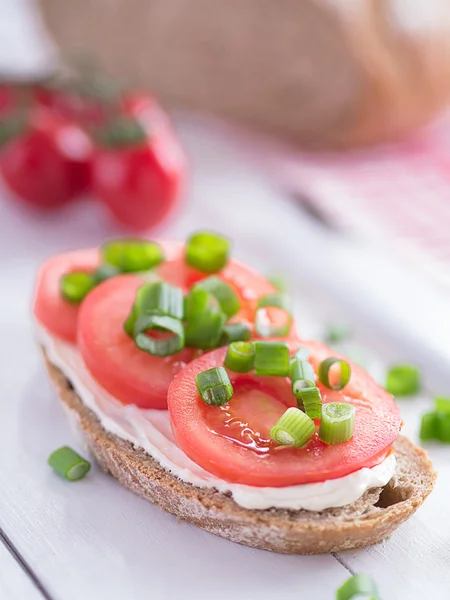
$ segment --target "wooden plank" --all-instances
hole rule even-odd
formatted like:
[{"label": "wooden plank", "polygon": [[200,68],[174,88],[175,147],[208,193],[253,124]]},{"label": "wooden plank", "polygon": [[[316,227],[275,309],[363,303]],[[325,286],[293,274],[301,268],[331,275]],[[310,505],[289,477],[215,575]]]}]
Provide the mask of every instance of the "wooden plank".
[{"label": "wooden plank", "polygon": [[9,551],[4,544],[0,542],[0,598],[7,600],[43,600],[43,596]]}]

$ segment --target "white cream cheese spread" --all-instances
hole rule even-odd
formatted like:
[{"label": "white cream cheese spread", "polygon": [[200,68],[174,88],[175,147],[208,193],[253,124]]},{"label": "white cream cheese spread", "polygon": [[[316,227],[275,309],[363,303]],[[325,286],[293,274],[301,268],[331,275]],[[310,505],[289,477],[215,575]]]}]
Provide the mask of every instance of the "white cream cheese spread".
[{"label": "white cream cheese spread", "polygon": [[163,410],[145,410],[132,405],[123,405],[100,386],[88,371],[76,346],[56,338],[41,325],[36,323],[36,334],[39,342],[45,349],[51,362],[61,370],[69,380],[85,405],[95,414],[105,429],[137,447],[141,447],[163,467],[181,480],[199,487],[215,488],[221,492],[230,492],[236,503],[247,509],[283,508],[296,510],[301,509],[320,511],[328,508],[344,506],[358,500],[368,489],[386,485],[394,474],[396,465],[394,454],[389,455],[382,463],[372,468],[364,468],[343,477],[322,482],[282,487],[259,487],[230,483],[213,476],[188,458],[177,445],[173,436],[168,412]]}]

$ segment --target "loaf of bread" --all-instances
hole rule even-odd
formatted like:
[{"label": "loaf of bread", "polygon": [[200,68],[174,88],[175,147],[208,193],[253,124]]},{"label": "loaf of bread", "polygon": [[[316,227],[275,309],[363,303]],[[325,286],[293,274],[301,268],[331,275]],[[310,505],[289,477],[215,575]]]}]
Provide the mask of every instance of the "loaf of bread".
[{"label": "loaf of bread", "polygon": [[79,0],[75,2],[39,0],[48,29],[61,48],[63,58],[80,54],[90,56],[112,74],[129,84],[150,88],[168,104],[215,113],[293,140],[305,146],[326,147],[343,147],[366,144],[400,137],[426,122],[448,103],[450,95],[450,6],[447,0],[375,0],[340,1],[336,0],[126,0]]},{"label": "loaf of bread", "polygon": [[421,505],[433,488],[436,475],[425,452],[400,435],[395,442],[397,465],[395,477],[383,488],[369,490],[357,501],[350,505],[317,512],[281,509],[253,510],[242,508],[230,496],[208,488],[201,488],[185,483],[167,471],[148,454],[104,429],[93,412],[85,406],[65,375],[47,359],[44,351],[47,370],[60,400],[80,430],[86,444],[102,468],[129,489],[178,517],[212,533],[241,544],[282,553],[313,554],[338,551],[362,547],[380,542],[386,538]]}]

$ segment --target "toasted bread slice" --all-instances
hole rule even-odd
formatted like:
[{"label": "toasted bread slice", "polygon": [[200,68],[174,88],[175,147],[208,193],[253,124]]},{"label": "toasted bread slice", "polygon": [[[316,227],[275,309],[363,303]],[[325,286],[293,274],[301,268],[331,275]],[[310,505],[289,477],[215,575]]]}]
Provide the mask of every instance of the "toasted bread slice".
[{"label": "toasted bread slice", "polygon": [[209,488],[200,488],[182,481],[166,470],[154,459],[145,452],[104,429],[93,412],[85,406],[65,375],[49,361],[44,351],[47,369],[61,401],[76,419],[88,447],[104,471],[111,473],[124,486],[178,517],[214,534],[241,544],[281,553],[314,554],[339,551],[363,547],[380,542],[391,535],[398,526],[415,512],[432,490],[436,475],[426,453],[400,435],[395,442],[397,465],[395,477],[383,488],[370,489],[357,501],[347,506],[316,512],[284,509],[248,510],[238,505],[231,496]]}]

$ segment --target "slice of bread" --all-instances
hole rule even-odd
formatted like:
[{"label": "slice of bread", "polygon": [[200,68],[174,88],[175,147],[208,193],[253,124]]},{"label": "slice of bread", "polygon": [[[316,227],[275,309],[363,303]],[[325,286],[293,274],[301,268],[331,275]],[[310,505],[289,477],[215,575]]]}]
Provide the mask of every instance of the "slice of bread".
[{"label": "slice of bread", "polygon": [[49,361],[44,351],[47,369],[61,401],[76,419],[88,447],[104,471],[111,473],[121,484],[181,519],[190,522],[207,531],[235,542],[257,548],[283,553],[314,554],[358,548],[377,543],[390,536],[399,525],[415,512],[432,490],[436,475],[426,453],[401,435],[395,442],[397,468],[395,476],[386,487],[369,490],[357,501],[350,505],[317,512],[281,509],[249,510],[241,507],[228,495],[209,488],[201,488],[185,483],[173,475],[145,452],[104,429],[93,412],[85,406],[64,374]]}]

